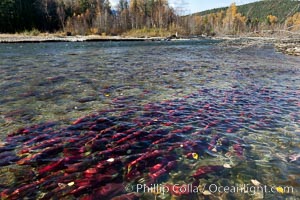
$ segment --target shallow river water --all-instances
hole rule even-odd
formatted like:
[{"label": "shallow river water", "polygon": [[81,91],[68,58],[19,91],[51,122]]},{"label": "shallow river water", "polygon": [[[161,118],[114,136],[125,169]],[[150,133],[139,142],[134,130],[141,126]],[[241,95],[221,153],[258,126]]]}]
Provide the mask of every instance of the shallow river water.
[{"label": "shallow river water", "polygon": [[176,42],[113,42],[14,44],[0,44],[0,185],[1,199],[186,199],[300,199],[300,58],[288,56],[276,52],[272,46],[249,47],[245,48],[220,46],[218,41],[180,41]]}]

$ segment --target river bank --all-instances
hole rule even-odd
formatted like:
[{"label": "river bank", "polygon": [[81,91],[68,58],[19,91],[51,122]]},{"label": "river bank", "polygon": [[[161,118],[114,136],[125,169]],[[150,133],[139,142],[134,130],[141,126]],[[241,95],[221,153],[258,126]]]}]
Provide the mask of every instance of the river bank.
[{"label": "river bank", "polygon": [[102,36],[96,35],[82,36],[76,35],[78,36],[61,36],[49,34],[50,35],[43,35],[33,36],[29,35],[9,34],[0,34],[0,43],[30,43],[51,42],[78,42],[99,41],[144,41],[159,40],[163,38],[150,37],[152,38],[141,38],[131,37],[111,36]]},{"label": "river bank", "polygon": [[216,37],[213,39],[216,39],[225,40],[219,45],[228,47],[229,46],[237,46],[241,49],[248,48],[246,47],[256,46],[258,47],[269,44],[274,45],[277,51],[288,55],[296,56],[300,56],[300,38],[296,38],[272,37]]}]

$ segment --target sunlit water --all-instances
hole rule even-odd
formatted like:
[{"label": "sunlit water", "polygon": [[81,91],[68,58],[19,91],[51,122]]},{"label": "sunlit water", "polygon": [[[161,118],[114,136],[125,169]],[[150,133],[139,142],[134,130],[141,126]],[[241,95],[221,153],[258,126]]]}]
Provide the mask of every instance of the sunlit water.
[{"label": "sunlit water", "polygon": [[[88,198],[111,199],[119,196],[144,199],[261,199],[300,199],[300,192],[300,70],[300,59],[275,52],[272,46],[244,48],[236,47],[220,47],[217,41],[165,42],[58,43],[32,44],[0,44],[0,51],[0,118],[0,166],[0,189],[2,198],[21,199],[53,198],[66,199]],[[140,184],[146,184],[150,187],[156,184],[168,190],[174,190],[173,184],[199,186],[199,190],[187,194],[183,192],[146,191],[140,190],[135,194]],[[213,192],[216,188],[209,185],[237,187],[259,185],[254,180],[267,187],[267,191],[229,192]],[[199,170],[205,166],[211,166],[211,171],[205,171],[204,175],[199,175]],[[88,115],[88,117],[72,125],[76,119]],[[42,127],[26,128],[40,123]],[[280,186],[285,190],[290,186],[290,191],[281,191]],[[47,167],[54,163],[59,163],[54,167]],[[74,154],[81,155],[74,159]],[[80,167],[75,165],[85,163]]]}]

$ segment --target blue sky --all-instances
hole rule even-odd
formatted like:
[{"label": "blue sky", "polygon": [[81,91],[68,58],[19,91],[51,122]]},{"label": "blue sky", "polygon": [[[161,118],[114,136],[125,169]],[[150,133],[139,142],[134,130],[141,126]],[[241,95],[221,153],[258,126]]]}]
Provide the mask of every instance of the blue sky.
[{"label": "blue sky", "polygon": [[[170,5],[171,5],[176,8],[177,8],[177,10],[185,13],[178,13],[181,14],[188,14],[205,10],[215,8],[227,6],[234,2],[238,5],[254,2],[259,0],[169,0]],[[113,6],[117,4],[120,1],[118,0],[110,0],[110,1]]]}]

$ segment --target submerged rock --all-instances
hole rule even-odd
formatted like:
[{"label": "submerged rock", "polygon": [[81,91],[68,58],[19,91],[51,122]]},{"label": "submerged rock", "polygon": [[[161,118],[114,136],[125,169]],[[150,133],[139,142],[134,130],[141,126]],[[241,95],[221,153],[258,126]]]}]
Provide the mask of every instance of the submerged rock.
[{"label": "submerged rock", "polygon": [[77,100],[79,103],[84,103],[94,101],[98,100],[96,99],[98,98],[91,96],[87,96],[89,97],[84,97]]}]

